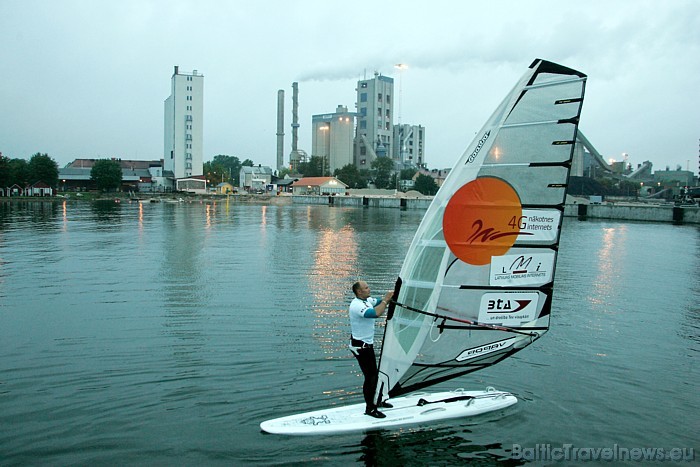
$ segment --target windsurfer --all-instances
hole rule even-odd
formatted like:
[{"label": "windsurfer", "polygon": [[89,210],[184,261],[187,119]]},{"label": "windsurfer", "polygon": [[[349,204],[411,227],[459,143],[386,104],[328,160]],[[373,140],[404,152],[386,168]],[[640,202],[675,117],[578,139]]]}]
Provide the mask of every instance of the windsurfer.
[{"label": "windsurfer", "polygon": [[[386,418],[385,414],[379,411],[374,401],[374,396],[378,373],[376,358],[373,346],[375,320],[384,314],[393,295],[393,291],[387,292],[381,300],[370,296],[370,289],[366,281],[358,281],[351,286],[355,297],[349,305],[349,317],[351,328],[351,342],[350,349],[357,359],[364,377],[363,393],[366,404],[365,414],[377,418]],[[385,401],[378,406],[388,408],[393,407]]]}]

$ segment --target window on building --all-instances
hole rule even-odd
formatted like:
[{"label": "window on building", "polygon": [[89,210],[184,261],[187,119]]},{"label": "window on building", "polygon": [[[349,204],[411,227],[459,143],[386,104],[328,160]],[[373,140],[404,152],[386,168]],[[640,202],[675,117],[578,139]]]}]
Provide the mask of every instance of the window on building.
[{"label": "window on building", "polygon": [[378,94],[377,98],[378,102],[382,102],[382,93],[378,93]]},{"label": "window on building", "polygon": [[390,109],[386,109],[386,118],[390,118]]},{"label": "window on building", "polygon": [[361,93],[360,96],[360,102],[367,102],[367,93]]},{"label": "window on building", "polygon": [[386,122],[385,127],[386,130],[389,130],[390,128],[390,123],[388,122]]},{"label": "window on building", "polygon": [[366,107],[362,107],[361,109],[360,107],[360,116],[362,117],[366,117],[367,113],[367,109]]},{"label": "window on building", "polygon": [[362,82],[360,86],[362,88],[367,88],[367,84],[366,82]]},{"label": "window on building", "polygon": [[366,120],[361,120],[359,123],[359,128],[362,129],[366,129]]},{"label": "window on building", "polygon": [[388,93],[386,96],[386,103],[389,104],[391,103],[391,97]]},{"label": "window on building", "polygon": [[378,107],[377,112],[378,117],[381,117],[382,115],[382,110],[383,109],[379,108]]}]

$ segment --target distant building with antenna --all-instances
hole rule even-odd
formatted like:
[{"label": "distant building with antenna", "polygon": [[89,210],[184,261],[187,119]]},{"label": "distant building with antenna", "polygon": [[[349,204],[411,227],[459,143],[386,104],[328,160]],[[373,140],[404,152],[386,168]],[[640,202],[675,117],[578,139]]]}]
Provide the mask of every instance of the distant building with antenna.
[{"label": "distant building with antenna", "polygon": [[176,180],[203,174],[203,76],[195,70],[191,73],[181,73],[178,66],[174,66],[174,72],[171,78],[171,93],[164,103],[164,170],[172,172]]},{"label": "distant building with antenna", "polygon": [[356,106],[357,110],[357,126],[355,140],[355,164],[360,169],[369,168],[372,161],[378,157],[393,157],[393,138],[394,134],[393,123],[394,79],[375,72],[374,78],[358,81],[356,90],[357,94]]}]

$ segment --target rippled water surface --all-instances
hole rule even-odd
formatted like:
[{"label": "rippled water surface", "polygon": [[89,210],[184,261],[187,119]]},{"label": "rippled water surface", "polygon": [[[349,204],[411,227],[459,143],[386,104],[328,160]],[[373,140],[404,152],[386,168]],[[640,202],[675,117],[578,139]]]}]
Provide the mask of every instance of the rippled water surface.
[{"label": "rippled water surface", "polygon": [[627,447],[697,448],[700,437],[700,232],[697,227],[564,219],[551,331],[542,339],[509,360],[438,389],[481,389],[488,385],[517,394],[520,403],[500,413],[430,426],[374,433],[305,438],[265,435],[258,429],[261,420],[332,405],[361,402],[361,375],[346,346],[349,332],[346,315],[351,283],[362,276],[378,294],[392,286],[423,212],[393,209],[207,204],[153,204],[0,202],[0,464],[262,464],[372,465],[390,463],[440,465],[470,462],[511,464],[513,444],[528,448],[546,444],[601,448],[617,445]]}]

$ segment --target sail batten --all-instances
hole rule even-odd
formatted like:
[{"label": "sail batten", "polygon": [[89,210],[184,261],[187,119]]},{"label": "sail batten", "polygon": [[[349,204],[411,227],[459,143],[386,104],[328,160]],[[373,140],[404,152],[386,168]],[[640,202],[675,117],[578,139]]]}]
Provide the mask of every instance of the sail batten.
[{"label": "sail batten", "polygon": [[558,246],[569,174],[587,76],[579,72],[547,61],[537,60],[498,107],[450,172],[426,213],[409,248],[397,282],[402,284],[386,326],[379,366],[378,400],[437,384],[497,363],[526,347],[548,331]]}]

